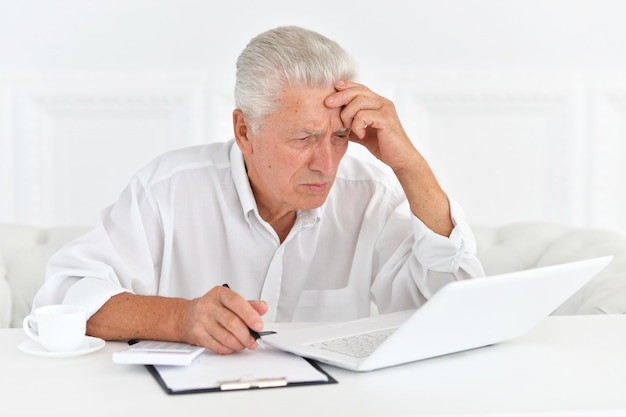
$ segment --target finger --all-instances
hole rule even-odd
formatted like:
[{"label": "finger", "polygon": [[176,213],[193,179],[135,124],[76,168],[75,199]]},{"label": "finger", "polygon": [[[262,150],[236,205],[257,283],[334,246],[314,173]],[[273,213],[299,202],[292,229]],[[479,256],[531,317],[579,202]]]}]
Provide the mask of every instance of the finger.
[{"label": "finger", "polygon": [[344,106],[340,113],[340,117],[344,126],[349,129],[353,129],[366,128],[367,123],[362,112],[371,107],[362,96],[354,96],[351,101]]},{"label": "finger", "polygon": [[214,334],[219,342],[228,347],[235,350],[240,350],[244,348],[252,349],[256,349],[257,345],[256,341],[251,335],[249,327],[245,325],[237,315],[229,311],[225,311],[219,318],[219,323],[223,331],[218,330]]},{"label": "finger", "polygon": [[359,110],[354,117],[352,123],[351,131],[352,135],[350,136],[360,139],[364,139],[368,132],[372,130],[377,128],[377,115],[376,111],[372,110]]},{"label": "finger", "polygon": [[[229,340],[228,334],[220,341],[229,347],[237,348],[237,342],[244,346],[250,349],[254,349],[258,346],[256,340],[250,335],[250,328],[260,332],[263,328],[263,324],[260,313],[266,311],[267,307],[263,302],[259,302],[254,306],[249,302],[245,300],[238,294],[230,290],[226,289],[225,293],[221,297],[221,302],[226,308],[222,310],[218,320],[227,332],[234,337],[238,341]],[[258,312],[255,307],[259,308],[262,312]],[[247,322],[245,317],[250,317]]]},{"label": "finger", "polygon": [[205,342],[203,346],[215,353],[224,355],[233,353],[244,349],[243,346],[238,349],[233,348],[225,345],[221,342],[215,337],[208,332]]},{"label": "finger", "polygon": [[369,112],[375,110],[380,110],[384,104],[380,97],[374,94],[370,91],[366,89],[361,89],[358,92],[356,88],[335,93],[336,95],[335,100],[340,103],[344,103],[340,115],[343,125],[347,128],[361,130],[365,129],[373,124],[375,115],[371,113],[367,114],[364,112]]},{"label": "finger", "polygon": [[325,101],[325,105],[330,108],[338,108],[346,105],[353,100],[356,95],[363,94],[369,90],[363,85],[347,81],[340,81],[335,84],[335,92],[326,97]]},{"label": "finger", "polygon": [[268,306],[266,302],[265,301],[249,300],[249,304],[256,310],[258,314],[262,316],[263,315],[268,311]]},{"label": "finger", "polygon": [[221,287],[223,291],[220,292],[220,301],[226,308],[232,312],[244,323],[246,327],[250,328],[256,331],[261,331],[264,327],[261,315],[251,304],[237,293],[227,288]]},{"label": "finger", "polygon": [[368,90],[368,88],[363,84],[348,80],[339,80],[334,86],[337,91],[342,91],[355,88],[358,89],[363,89]]},{"label": "finger", "polygon": [[189,341],[191,343],[203,346],[216,353],[225,354],[231,353],[242,350],[246,347],[232,332],[226,329],[219,321],[219,310],[225,310],[218,307],[214,306],[210,309],[210,315],[205,310],[205,314],[194,319],[195,325],[188,330],[190,337]]}]

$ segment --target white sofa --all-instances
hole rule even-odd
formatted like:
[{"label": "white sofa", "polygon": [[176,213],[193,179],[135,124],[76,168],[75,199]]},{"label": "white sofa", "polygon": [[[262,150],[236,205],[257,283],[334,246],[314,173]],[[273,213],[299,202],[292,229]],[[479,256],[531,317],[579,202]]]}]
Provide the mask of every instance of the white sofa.
[{"label": "white sofa", "polygon": [[[556,310],[554,314],[604,314],[626,313],[626,236],[606,230],[572,228],[553,224],[526,223],[494,227],[474,227],[478,246],[478,254],[488,275],[537,267],[610,254],[615,256],[613,262],[577,293]],[[88,230],[84,227],[65,227],[43,228],[22,225],[0,224],[0,327],[20,327],[23,319],[30,310],[32,298],[44,279],[45,268],[48,257],[65,243]]]}]

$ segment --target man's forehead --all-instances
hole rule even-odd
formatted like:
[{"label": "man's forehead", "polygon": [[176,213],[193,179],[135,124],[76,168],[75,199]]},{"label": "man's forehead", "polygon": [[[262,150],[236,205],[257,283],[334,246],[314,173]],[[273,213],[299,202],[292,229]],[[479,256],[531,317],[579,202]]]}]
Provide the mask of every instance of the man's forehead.
[{"label": "man's forehead", "polygon": [[325,105],[325,100],[335,89],[330,87],[292,86],[283,90],[277,103],[278,107],[275,111],[267,115],[265,121],[286,133],[295,134],[305,133],[319,135],[329,131],[336,133],[344,131],[344,127],[340,116],[341,108],[330,108]]}]

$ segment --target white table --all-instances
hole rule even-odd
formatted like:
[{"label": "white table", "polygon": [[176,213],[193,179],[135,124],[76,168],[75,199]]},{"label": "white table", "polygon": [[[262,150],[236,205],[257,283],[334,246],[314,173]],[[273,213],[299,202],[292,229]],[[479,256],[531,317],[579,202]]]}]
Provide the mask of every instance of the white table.
[{"label": "white table", "polygon": [[221,393],[205,393],[173,396],[167,395],[143,366],[113,364],[111,353],[126,346],[121,342],[110,342],[100,351],[79,357],[59,359],[37,357],[19,351],[16,346],[26,338],[21,329],[0,329],[0,382],[1,414],[8,416],[221,416],[263,417],[268,416],[392,416],[454,415],[626,416],[626,316],[565,316],[549,317],[525,336],[494,346],[367,373],[355,373],[328,366],[324,368],[338,380],[339,384]]}]

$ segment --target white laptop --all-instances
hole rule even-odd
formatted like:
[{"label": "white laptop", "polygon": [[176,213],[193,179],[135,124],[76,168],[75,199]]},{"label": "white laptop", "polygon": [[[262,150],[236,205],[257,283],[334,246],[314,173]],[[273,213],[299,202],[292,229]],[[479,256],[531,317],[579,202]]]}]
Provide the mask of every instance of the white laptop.
[{"label": "white laptop", "polygon": [[419,309],[379,315],[353,321],[328,324],[282,331],[263,337],[264,342],[279,349],[335,366],[357,371],[367,371],[490,345],[517,337],[530,330],[590,280],[612,260],[612,256],[599,258],[468,280],[453,282],[444,286]]}]

